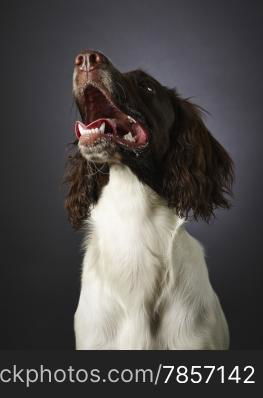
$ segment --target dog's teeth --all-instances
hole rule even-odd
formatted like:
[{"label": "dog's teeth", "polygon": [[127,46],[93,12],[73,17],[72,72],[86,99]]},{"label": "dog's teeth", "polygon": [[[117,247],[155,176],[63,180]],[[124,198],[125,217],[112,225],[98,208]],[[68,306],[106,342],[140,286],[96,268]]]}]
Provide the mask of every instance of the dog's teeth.
[{"label": "dog's teeth", "polygon": [[105,129],[105,122],[99,127],[101,128],[93,128],[87,129],[89,128],[84,128],[80,123],[79,126],[78,125],[80,135],[94,134],[97,133],[104,133]]},{"label": "dog's teeth", "polygon": [[80,123],[78,127],[79,129],[79,131],[81,135],[85,134],[87,130],[85,128],[84,129]]},{"label": "dog's teeth", "polygon": [[131,124],[132,123],[136,123],[136,121],[130,116],[128,116],[128,118]]},{"label": "dog's teeth", "polygon": [[135,140],[131,133],[132,132],[128,132],[124,137],[124,139],[129,141],[134,142]]},{"label": "dog's teeth", "polygon": [[103,122],[100,127],[100,129],[99,129],[102,134],[104,133],[105,129],[105,122]]}]

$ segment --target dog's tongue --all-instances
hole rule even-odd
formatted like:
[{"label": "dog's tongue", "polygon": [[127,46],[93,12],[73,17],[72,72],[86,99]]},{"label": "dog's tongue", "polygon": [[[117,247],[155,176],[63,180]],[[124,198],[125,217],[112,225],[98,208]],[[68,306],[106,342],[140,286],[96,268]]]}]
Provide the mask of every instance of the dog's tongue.
[{"label": "dog's tongue", "polygon": [[136,142],[138,145],[144,145],[147,141],[147,135],[144,129],[139,123],[135,123],[134,125],[133,123],[132,130],[133,132],[136,136],[137,137]]}]

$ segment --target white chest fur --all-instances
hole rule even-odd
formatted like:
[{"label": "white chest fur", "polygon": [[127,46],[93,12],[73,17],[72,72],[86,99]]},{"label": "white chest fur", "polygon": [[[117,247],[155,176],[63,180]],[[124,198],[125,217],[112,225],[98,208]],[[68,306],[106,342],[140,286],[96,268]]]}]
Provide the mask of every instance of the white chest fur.
[{"label": "white chest fur", "polygon": [[[183,230],[182,220],[177,217],[154,192],[140,182],[134,174],[124,165],[111,166],[109,183],[105,187],[98,203],[92,210],[88,225],[90,233],[84,241],[85,253],[83,265],[81,294],[75,320],[76,343],[78,349],[140,349],[163,348],[181,348],[179,341],[178,331],[182,326],[183,313],[189,310],[189,306],[203,309],[206,305],[207,299],[214,296],[208,278],[201,246]],[[164,332],[160,323],[158,333],[154,332],[154,320],[164,303],[166,307],[162,320]],[[196,300],[196,306],[184,302],[183,294],[188,296],[190,292]],[[203,344],[203,339],[196,338],[195,345]],[[180,287],[176,286],[180,274]],[[177,311],[178,323],[173,315]]]}]

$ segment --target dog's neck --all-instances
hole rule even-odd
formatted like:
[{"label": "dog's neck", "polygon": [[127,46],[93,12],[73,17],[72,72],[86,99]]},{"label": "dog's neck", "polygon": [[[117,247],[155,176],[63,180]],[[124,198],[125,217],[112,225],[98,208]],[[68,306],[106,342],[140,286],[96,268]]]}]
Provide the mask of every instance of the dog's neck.
[{"label": "dog's neck", "polygon": [[[102,279],[115,281],[118,288],[131,289],[126,283],[137,285],[148,286],[150,290],[156,282],[156,275],[162,269],[169,267],[167,263],[171,257],[171,253],[173,240],[183,222],[166,204],[160,197],[147,186],[140,182],[136,176],[131,172],[129,168],[122,165],[115,165],[110,168],[110,175],[109,182],[104,188],[97,204],[91,211],[90,223],[92,233],[87,239],[87,256],[92,256],[89,262],[95,265],[96,271]],[[152,271],[154,266],[156,273]]]},{"label": "dog's neck", "polygon": [[[176,215],[173,210],[169,208],[164,200],[150,188],[141,182],[137,177],[128,167],[121,165],[112,165],[110,171],[109,182],[104,188],[97,204],[93,209],[91,213],[91,221],[96,228],[103,228],[98,237],[100,240],[104,236],[104,232],[111,230],[112,238],[116,238],[117,241],[112,240],[112,245],[116,246],[120,242],[120,247],[127,246],[134,249],[140,244],[145,244],[149,234],[154,231],[155,237],[151,237],[151,242],[158,239],[159,245],[166,246],[172,236],[183,223],[183,220]],[[156,250],[157,248],[150,245],[149,249]],[[162,248],[167,252],[167,247]]]}]

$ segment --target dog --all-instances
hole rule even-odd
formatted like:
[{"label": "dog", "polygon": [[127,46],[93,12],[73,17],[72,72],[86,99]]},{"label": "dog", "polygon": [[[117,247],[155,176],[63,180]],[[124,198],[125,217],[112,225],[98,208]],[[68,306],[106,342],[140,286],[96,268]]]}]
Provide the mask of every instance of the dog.
[{"label": "dog", "polygon": [[76,56],[73,77],[73,93],[81,118],[75,125],[76,138],[73,153],[69,156],[66,177],[68,188],[65,204],[71,224],[77,229],[81,228],[85,235],[80,297],[74,319],[76,342],[76,349],[182,350],[225,349],[229,348],[229,333],[227,323],[218,298],[210,283],[203,248],[185,229],[186,221],[202,219],[208,222],[213,217],[215,208],[229,208],[233,173],[233,163],[227,152],[208,130],[202,119],[203,110],[188,99],[183,99],[176,90],[165,87],[141,69],[122,74],[105,55],[98,51],[88,50]]}]

